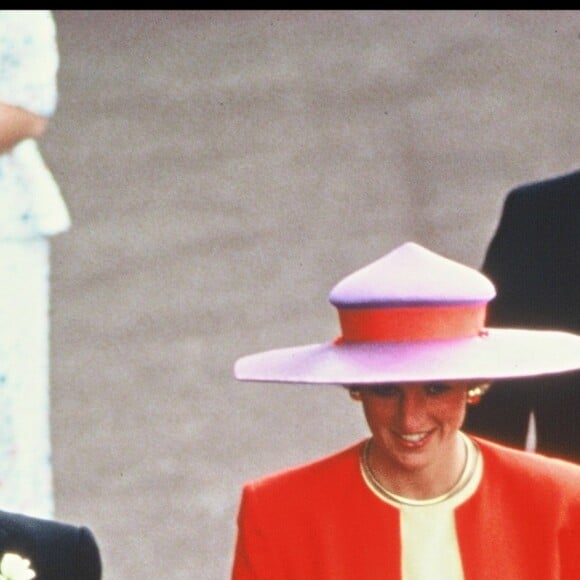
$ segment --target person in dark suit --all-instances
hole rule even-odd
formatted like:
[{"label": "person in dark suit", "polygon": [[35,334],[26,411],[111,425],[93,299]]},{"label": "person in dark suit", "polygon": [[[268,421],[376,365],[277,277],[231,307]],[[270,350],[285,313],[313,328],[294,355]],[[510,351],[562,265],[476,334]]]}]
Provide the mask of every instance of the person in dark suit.
[{"label": "person in dark suit", "polygon": [[[580,170],[522,185],[508,192],[499,224],[487,250],[482,270],[495,284],[498,295],[488,308],[488,324],[503,327],[518,326],[579,332],[580,328]],[[502,381],[501,388],[492,387],[479,405],[470,407],[465,429],[474,434],[493,438],[509,445],[524,448],[531,412],[535,421],[535,451],[580,462],[580,372],[574,372],[555,377]]]},{"label": "person in dark suit", "polygon": [[37,580],[100,580],[102,576],[102,566],[99,548],[92,532],[86,527],[19,514],[0,511],[0,578],[14,580],[27,580],[33,578]]}]

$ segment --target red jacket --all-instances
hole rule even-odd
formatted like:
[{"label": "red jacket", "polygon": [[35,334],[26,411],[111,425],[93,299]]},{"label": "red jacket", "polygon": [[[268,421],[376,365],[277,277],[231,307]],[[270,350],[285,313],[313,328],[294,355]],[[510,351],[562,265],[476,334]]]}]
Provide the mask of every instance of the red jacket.
[{"label": "red jacket", "polygon": [[[238,519],[238,534],[232,576],[232,580],[401,580],[401,558],[398,510],[377,498],[364,482],[358,465],[362,442],[334,455],[312,463],[269,476],[244,486]],[[485,473],[475,494],[456,509],[456,524],[465,580],[580,580],[580,466],[555,459],[513,450],[476,438],[482,452]]]}]

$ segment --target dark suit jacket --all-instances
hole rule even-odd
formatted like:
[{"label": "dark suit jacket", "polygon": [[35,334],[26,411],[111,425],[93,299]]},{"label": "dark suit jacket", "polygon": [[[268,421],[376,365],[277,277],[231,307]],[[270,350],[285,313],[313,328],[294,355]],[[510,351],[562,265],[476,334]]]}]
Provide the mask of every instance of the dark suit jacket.
[{"label": "dark suit jacket", "polygon": [[[506,198],[498,227],[488,249],[482,269],[496,285],[497,297],[489,305],[487,326],[545,328],[580,332],[580,170],[572,173],[521,186],[511,191]],[[580,372],[529,380],[501,381],[494,385],[478,406],[470,407],[465,430],[519,447],[524,447],[529,411],[533,409],[536,417],[538,444],[536,451],[568,458],[580,462]]]},{"label": "dark suit jacket", "polygon": [[8,552],[16,553],[23,558],[30,560],[30,566],[36,573],[36,580],[100,580],[102,572],[100,554],[95,538],[89,529],[68,524],[0,511],[0,559]]}]

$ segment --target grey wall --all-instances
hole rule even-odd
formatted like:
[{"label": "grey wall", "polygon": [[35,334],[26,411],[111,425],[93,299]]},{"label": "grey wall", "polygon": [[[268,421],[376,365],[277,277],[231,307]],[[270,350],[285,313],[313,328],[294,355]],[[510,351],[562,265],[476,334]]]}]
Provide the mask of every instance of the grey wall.
[{"label": "grey wall", "polygon": [[240,487],[245,480],[330,452],[367,434],[360,410],[336,387],[235,384],[231,367],[237,357],[257,350],[331,340],[339,327],[326,295],[337,280],[410,239],[478,268],[497,222],[505,194],[513,185],[577,168],[579,151],[580,19],[578,11],[484,11],[164,12],[56,11],[61,57],[59,110],[40,146],[63,191],[73,216],[73,229],[53,240],[52,416],[58,517],[90,525],[101,542],[107,579],[145,578],[168,570],[173,580],[228,578]]}]

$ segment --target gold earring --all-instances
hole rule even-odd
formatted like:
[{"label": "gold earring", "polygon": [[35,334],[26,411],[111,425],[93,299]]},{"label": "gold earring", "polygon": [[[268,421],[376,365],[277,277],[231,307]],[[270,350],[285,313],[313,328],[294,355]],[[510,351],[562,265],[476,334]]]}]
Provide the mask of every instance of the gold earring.
[{"label": "gold earring", "polygon": [[355,401],[359,401],[361,400],[361,396],[360,389],[356,387],[349,387],[349,395],[351,399]]},{"label": "gold earring", "polygon": [[490,385],[488,384],[481,384],[483,385],[478,385],[467,390],[467,404],[472,405],[477,405],[481,400],[481,399],[488,389]]}]

